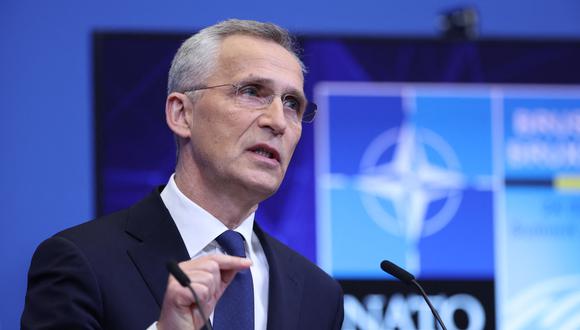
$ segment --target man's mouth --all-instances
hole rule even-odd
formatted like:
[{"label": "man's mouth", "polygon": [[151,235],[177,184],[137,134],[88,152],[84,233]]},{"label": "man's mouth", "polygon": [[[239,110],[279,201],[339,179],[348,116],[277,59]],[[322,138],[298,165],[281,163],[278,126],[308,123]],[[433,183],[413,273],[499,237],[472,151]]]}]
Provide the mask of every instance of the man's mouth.
[{"label": "man's mouth", "polygon": [[250,151],[267,158],[276,160],[276,161],[280,162],[280,157],[278,153],[275,149],[269,147],[269,146],[260,144],[262,145],[257,145],[251,148],[250,147]]},{"label": "man's mouth", "polygon": [[273,157],[272,153],[269,152],[263,149],[256,149],[258,150],[254,150],[254,152],[268,158],[272,159]]}]

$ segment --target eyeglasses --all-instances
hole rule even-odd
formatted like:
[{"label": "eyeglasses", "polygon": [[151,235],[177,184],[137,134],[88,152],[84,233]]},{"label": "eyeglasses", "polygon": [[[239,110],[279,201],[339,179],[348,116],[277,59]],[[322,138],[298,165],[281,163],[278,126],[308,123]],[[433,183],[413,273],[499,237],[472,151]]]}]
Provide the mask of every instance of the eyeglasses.
[{"label": "eyeglasses", "polygon": [[271,104],[276,97],[280,97],[286,115],[296,122],[301,122],[311,123],[314,119],[316,113],[317,107],[316,103],[309,102],[301,96],[290,94],[276,94],[269,88],[260,84],[254,83],[246,84],[225,84],[210,86],[202,86],[196,87],[183,91],[183,93],[192,92],[202,90],[226,87],[232,87],[232,94],[237,105],[244,108],[257,110],[266,108]]}]

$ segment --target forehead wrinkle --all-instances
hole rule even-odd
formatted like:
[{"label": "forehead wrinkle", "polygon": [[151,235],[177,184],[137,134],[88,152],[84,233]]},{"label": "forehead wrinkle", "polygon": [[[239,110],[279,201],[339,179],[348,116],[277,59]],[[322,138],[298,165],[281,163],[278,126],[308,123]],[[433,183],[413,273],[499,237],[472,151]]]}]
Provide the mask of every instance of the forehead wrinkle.
[{"label": "forehead wrinkle", "polygon": [[[265,58],[254,61],[241,59],[233,57],[224,57],[220,63],[223,73],[230,77],[234,77],[239,75],[247,77],[239,79],[240,81],[246,79],[255,79],[256,83],[264,82],[264,85],[275,85],[277,81],[275,79],[264,76],[259,73],[264,66],[267,71],[272,70],[268,66],[273,65],[278,68],[277,71],[282,72],[289,72],[292,76],[296,73],[289,65],[280,65],[276,63],[272,63],[272,59]],[[301,71],[299,74],[299,80],[303,85],[304,78]],[[289,85],[286,89],[298,89]]]}]

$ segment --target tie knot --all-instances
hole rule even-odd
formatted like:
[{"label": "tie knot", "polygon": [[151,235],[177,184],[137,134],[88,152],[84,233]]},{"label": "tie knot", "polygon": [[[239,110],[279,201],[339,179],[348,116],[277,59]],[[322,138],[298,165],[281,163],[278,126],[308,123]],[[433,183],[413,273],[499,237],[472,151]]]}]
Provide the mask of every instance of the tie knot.
[{"label": "tie knot", "polygon": [[215,239],[225,251],[229,255],[241,257],[246,258],[243,236],[239,233],[231,230],[227,230]]}]

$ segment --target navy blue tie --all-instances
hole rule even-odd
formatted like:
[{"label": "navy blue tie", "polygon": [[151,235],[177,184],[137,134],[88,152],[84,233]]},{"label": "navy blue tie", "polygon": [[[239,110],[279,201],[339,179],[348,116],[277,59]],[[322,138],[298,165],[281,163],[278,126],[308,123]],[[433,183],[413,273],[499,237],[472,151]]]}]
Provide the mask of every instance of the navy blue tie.
[{"label": "navy blue tie", "polygon": [[[254,330],[254,300],[252,276],[249,268],[238,272],[219,300],[215,309],[213,327],[216,330],[230,330],[234,329],[245,330]],[[235,231],[228,230],[216,238],[216,240],[228,255],[236,256],[246,258],[243,236]]]}]

